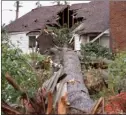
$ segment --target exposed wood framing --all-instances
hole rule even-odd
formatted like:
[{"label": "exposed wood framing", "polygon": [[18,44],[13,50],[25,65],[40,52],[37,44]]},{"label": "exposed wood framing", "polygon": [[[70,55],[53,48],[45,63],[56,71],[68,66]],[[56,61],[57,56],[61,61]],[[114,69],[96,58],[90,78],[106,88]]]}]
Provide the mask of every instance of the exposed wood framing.
[{"label": "exposed wood framing", "polygon": [[60,19],[60,17],[57,17],[56,21]]},{"label": "exposed wood framing", "polygon": [[70,45],[73,40],[75,36],[73,35],[69,42]]}]

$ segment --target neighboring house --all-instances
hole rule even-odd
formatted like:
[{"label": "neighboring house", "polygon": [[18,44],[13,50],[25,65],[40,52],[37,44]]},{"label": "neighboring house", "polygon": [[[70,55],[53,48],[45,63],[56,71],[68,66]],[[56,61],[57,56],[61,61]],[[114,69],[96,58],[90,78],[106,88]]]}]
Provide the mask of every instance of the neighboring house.
[{"label": "neighboring house", "polygon": [[[76,10],[76,14],[75,12],[76,17],[82,17],[84,19],[82,23],[76,28],[74,29],[72,33],[73,35],[74,45],[74,49],[76,50],[80,50],[81,44],[81,43],[84,44],[91,42],[96,42],[105,47],[110,48],[110,42],[109,25],[109,1],[107,0],[103,0],[101,1],[93,1],[86,4],[85,3],[81,4],[75,4],[71,6],[72,11],[73,10]],[[73,40],[69,41],[72,42],[72,41]]]},{"label": "neighboring house", "polygon": [[110,27],[111,31],[110,29],[111,38],[111,42],[113,49],[113,51],[124,50],[126,50],[126,1],[110,1]]}]

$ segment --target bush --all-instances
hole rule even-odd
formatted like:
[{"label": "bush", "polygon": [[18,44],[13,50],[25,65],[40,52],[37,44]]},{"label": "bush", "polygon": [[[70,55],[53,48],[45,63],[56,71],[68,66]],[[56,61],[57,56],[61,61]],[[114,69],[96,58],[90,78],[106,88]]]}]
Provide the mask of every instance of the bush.
[{"label": "bush", "polygon": [[[5,74],[8,72],[16,81],[18,85],[19,85],[28,92],[28,93],[31,97],[38,88],[38,82],[36,78],[37,78],[37,75],[35,71],[33,71],[32,66],[29,64],[30,60],[31,57],[27,55],[26,57],[19,48],[11,48],[11,44],[12,45],[8,38],[6,31],[2,31],[2,45],[1,43],[2,51],[2,57],[1,55],[2,63],[1,61],[2,67],[1,73],[2,87],[2,99],[10,102],[11,103],[15,103],[19,96],[20,96],[20,92],[18,92],[9,84],[5,78]],[[37,60],[39,60],[43,57],[37,54],[38,58]]]},{"label": "bush", "polygon": [[65,26],[59,28],[51,27],[48,26],[48,30],[53,31],[55,34],[53,38],[54,44],[60,47],[63,47],[64,45],[68,45],[69,41],[71,38],[70,31],[68,27],[67,29],[67,25],[63,25]]},{"label": "bush", "polygon": [[81,43],[81,49],[82,61],[87,65],[85,66],[90,66],[89,63],[93,63],[98,61],[99,60],[103,59],[104,58],[109,59],[113,59],[113,56],[109,49],[98,44],[94,43],[89,43],[85,45],[82,45]]},{"label": "bush", "polygon": [[109,87],[115,91],[116,93],[120,90],[126,91],[126,51],[122,52],[121,52],[116,55],[115,60],[111,63],[109,65],[109,69],[108,67],[110,77],[109,78],[109,82],[108,80]]},{"label": "bush", "polygon": [[96,58],[101,57],[109,59],[112,59],[112,54],[109,49],[100,45],[96,43],[89,43],[85,45],[81,45],[81,52],[85,59],[86,57],[90,58],[88,57],[92,57]]}]

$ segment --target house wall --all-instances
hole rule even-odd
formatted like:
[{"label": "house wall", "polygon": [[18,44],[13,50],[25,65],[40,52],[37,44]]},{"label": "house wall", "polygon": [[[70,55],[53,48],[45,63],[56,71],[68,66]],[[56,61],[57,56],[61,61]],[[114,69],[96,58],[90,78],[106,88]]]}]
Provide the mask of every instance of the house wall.
[{"label": "house wall", "polygon": [[100,37],[99,43],[100,45],[105,47],[110,48],[110,44],[109,37],[108,35],[102,35],[104,36]]},{"label": "house wall", "polygon": [[[74,34],[74,50],[76,50],[76,51],[81,49],[81,42],[84,46],[85,44],[90,42],[89,39],[89,35],[81,35],[81,36],[77,34]],[[110,48],[110,39],[109,32],[106,33],[99,38],[98,41],[95,42],[97,42],[102,46],[109,48]]]},{"label": "house wall", "polygon": [[[100,41],[98,41],[100,45],[105,47],[110,48],[110,44],[109,35],[107,34],[108,35],[104,35],[99,38],[101,39],[97,39]],[[82,36],[81,37],[81,42],[84,46],[86,43],[89,43],[89,35],[84,35]]]},{"label": "house wall", "polygon": [[[84,46],[85,44],[90,42],[89,39],[89,35],[81,35],[81,36],[77,34],[74,34],[74,50],[78,51],[79,50],[81,49],[81,42]],[[102,46],[109,48],[110,48],[110,39],[109,32],[103,35],[98,39],[98,43]]]},{"label": "house wall", "polygon": [[111,41],[113,49],[113,51],[124,50],[126,50],[126,1],[110,1],[110,27],[111,31],[110,29],[111,35],[112,41]]},{"label": "house wall", "polygon": [[80,36],[78,34],[74,34],[74,50],[78,51],[78,49],[79,51],[81,46],[80,43],[81,45]]},{"label": "house wall", "polygon": [[29,37],[27,36],[26,35],[27,32],[14,32],[16,33],[11,33],[10,32],[9,37],[11,41],[13,45],[14,43],[14,46],[19,47],[23,52],[24,53],[29,53]]},{"label": "house wall", "polygon": [[88,44],[88,36],[84,35],[79,37],[81,38],[81,42],[84,46],[87,42]]}]

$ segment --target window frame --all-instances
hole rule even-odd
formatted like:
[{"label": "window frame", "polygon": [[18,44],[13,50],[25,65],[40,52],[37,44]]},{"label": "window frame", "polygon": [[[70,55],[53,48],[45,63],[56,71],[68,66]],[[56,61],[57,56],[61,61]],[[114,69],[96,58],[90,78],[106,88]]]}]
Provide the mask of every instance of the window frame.
[{"label": "window frame", "polygon": [[[33,48],[36,47],[36,36],[32,35],[30,36],[28,36],[29,42],[29,48]],[[35,38],[30,38],[30,37],[34,37]],[[34,40],[33,41],[33,39],[34,39]],[[32,44],[32,45],[31,46],[31,44]]]}]

